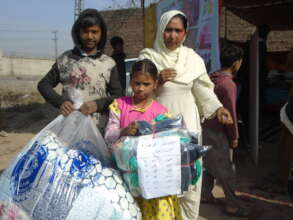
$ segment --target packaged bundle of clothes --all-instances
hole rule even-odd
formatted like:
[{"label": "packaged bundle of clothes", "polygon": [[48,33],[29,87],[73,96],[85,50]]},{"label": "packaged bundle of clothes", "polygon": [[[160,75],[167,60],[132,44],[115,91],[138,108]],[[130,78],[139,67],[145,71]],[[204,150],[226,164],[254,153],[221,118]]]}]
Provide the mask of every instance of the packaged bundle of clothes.
[{"label": "packaged bundle of clothes", "polygon": [[[198,142],[198,135],[187,130],[182,116],[180,115],[172,118],[168,118],[163,115],[158,115],[153,125],[145,121],[137,121],[138,130],[136,136],[129,136],[120,138],[112,147],[113,154],[118,168],[123,172],[123,177],[129,188],[133,196],[137,197],[142,196],[146,199],[175,194],[180,194],[184,191],[187,191],[190,184],[195,184],[200,175],[201,168],[198,159],[204,155],[211,148],[208,146],[201,146]],[[147,186],[149,188],[146,193]],[[160,191],[156,193],[156,189]],[[173,188],[175,190],[169,190]]]},{"label": "packaged bundle of clothes", "polygon": [[103,220],[128,220],[130,219],[137,220],[141,219],[141,214],[138,206],[123,181],[118,171],[113,168],[110,155],[102,137],[95,126],[91,118],[83,115],[79,112],[73,112],[67,117],[60,116],[57,118],[36,135],[15,160],[4,172],[0,178],[0,201],[5,201],[16,206],[32,219],[52,219],[61,220],[80,219]]}]

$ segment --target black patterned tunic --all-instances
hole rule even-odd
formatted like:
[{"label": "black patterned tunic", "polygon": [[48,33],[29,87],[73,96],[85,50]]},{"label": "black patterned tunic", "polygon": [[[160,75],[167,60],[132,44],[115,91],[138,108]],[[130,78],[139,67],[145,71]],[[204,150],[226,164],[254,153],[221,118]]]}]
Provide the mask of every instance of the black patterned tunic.
[{"label": "black patterned tunic", "polygon": [[[60,56],[45,77],[38,83],[38,88],[44,99],[59,109],[64,101],[69,101],[76,102],[75,97],[72,96],[70,91],[74,90],[78,91],[83,102],[92,101],[96,102],[98,109],[97,113],[93,114],[95,120],[99,129],[103,132],[105,126],[107,121],[107,109],[112,100],[122,95],[122,88],[119,81],[119,77],[115,63],[113,59],[107,55],[101,54],[90,56],[83,56],[78,48],[72,49],[74,50],[67,51]],[[63,86],[62,94],[60,95],[53,90],[60,82]]]}]

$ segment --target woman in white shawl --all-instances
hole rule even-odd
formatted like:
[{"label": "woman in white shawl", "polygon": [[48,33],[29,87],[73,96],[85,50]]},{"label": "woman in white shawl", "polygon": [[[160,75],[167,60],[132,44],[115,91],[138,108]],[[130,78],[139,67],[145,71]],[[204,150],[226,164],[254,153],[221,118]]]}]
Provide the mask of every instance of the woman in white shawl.
[{"label": "woman in white shawl", "polygon": [[[153,49],[144,49],[140,52],[139,59],[147,58],[153,61],[160,72],[160,86],[157,92],[157,100],[167,108],[171,114],[182,114],[186,122],[188,129],[197,132],[201,134],[201,128],[200,123],[201,119],[209,119],[217,116],[220,122],[228,124],[233,123],[229,112],[224,108],[217,98],[213,91],[214,85],[210,80],[206,70],[205,65],[202,59],[193,49],[183,46],[184,41],[187,33],[187,21],[186,16],[181,12],[176,10],[172,10],[162,14],[159,24]],[[194,188],[193,186],[180,200],[181,212],[183,219],[197,220],[198,216],[200,200],[201,186],[201,177]]]}]

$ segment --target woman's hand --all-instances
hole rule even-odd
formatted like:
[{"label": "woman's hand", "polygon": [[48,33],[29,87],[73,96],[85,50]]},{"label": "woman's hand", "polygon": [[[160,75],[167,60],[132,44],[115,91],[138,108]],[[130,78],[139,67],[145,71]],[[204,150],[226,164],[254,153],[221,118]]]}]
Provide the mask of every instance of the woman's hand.
[{"label": "woman's hand", "polygon": [[91,115],[93,113],[97,112],[97,106],[96,102],[92,101],[87,102],[83,103],[79,110],[82,113],[87,116],[87,115]]},{"label": "woman's hand", "polygon": [[73,106],[73,103],[70,101],[65,101],[65,103],[64,101],[60,107],[60,110],[62,114],[62,115],[66,117],[67,116],[72,112],[75,110]]},{"label": "woman's hand", "polygon": [[159,84],[163,84],[168,81],[171,81],[175,79],[177,73],[176,73],[175,69],[169,68],[162,70],[159,75]]},{"label": "woman's hand", "polygon": [[137,132],[137,128],[138,129],[136,124],[137,123],[133,122],[132,123],[128,125],[129,126],[121,130],[120,136],[135,136]]},{"label": "woman's hand", "polygon": [[223,124],[233,124],[233,120],[230,113],[226,108],[222,107],[221,107],[219,108],[218,108],[216,112],[217,116],[219,122]]}]

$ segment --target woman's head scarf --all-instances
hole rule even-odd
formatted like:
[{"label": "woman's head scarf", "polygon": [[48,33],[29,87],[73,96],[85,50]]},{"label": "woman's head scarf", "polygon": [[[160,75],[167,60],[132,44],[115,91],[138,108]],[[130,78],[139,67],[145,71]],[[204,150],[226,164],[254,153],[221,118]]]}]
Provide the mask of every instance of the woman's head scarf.
[{"label": "woman's head scarf", "polygon": [[183,46],[183,42],[179,47],[174,50],[170,50],[166,47],[164,42],[163,35],[167,25],[174,16],[178,15],[182,15],[186,17],[184,13],[180,11],[176,10],[171,10],[164,13],[161,17],[160,22],[158,26],[155,40],[153,49],[145,49],[140,52],[139,59],[143,59],[146,58],[152,60],[156,65],[159,71],[168,68],[173,68],[176,70],[177,74],[174,82],[180,83],[187,84],[191,82],[198,77],[206,72],[205,65],[201,57],[190,48]]},{"label": "woman's head scarf", "polygon": [[[163,54],[167,54],[171,55],[179,52],[179,50],[180,46],[174,50],[172,51],[168,49],[165,45],[163,36],[165,31],[166,27],[172,18],[177,15],[181,15],[185,17],[186,17],[185,14],[180,11],[176,10],[172,10],[163,14],[160,19],[160,22],[157,29],[156,38],[154,44],[154,49],[158,52]],[[183,41],[181,45],[182,45],[184,41]]]}]

